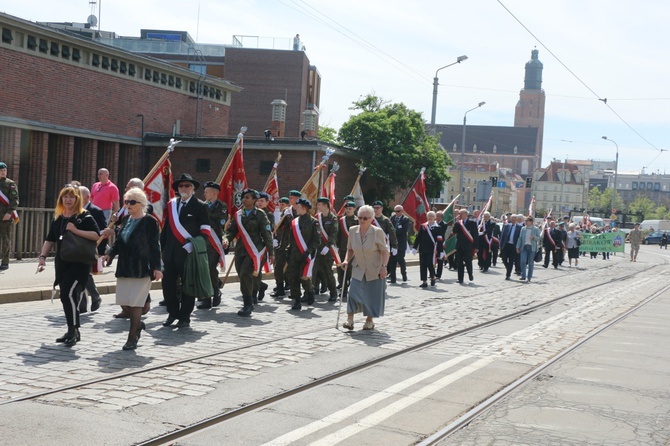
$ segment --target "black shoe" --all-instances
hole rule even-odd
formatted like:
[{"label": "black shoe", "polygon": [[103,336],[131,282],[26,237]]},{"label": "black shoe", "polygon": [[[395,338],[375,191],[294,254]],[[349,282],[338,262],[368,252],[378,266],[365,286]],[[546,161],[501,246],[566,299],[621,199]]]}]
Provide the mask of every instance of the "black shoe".
[{"label": "black shoe", "polygon": [[554,265],[554,269],[557,269],[558,267],[558,265]]},{"label": "black shoe", "polygon": [[68,337],[64,340],[64,345],[69,346],[73,346],[82,339],[81,338],[81,337],[78,329],[74,329],[74,333],[73,333]]},{"label": "black shoe", "polygon": [[56,339],[56,342],[61,343],[67,342],[67,340],[74,336],[78,342],[81,339],[79,331],[76,329],[71,329],[73,330],[68,330],[63,336]]},{"label": "black shoe", "polygon": [[0,264],[0,270],[7,270],[9,268],[8,264]]},{"label": "black shoe", "polygon": [[422,288],[427,288],[428,286],[426,282],[422,282],[420,286]]},{"label": "black shoe", "polygon": [[390,279],[389,282],[391,284],[396,284],[396,279]]},{"label": "black shoe", "polygon": [[122,350],[127,351],[131,350],[135,350],[137,347],[137,341],[133,342],[127,342],[122,346]]},{"label": "black shoe", "polygon": [[215,307],[219,306],[220,305],[222,296],[220,292],[216,292],[214,296],[212,302],[212,306]]},{"label": "black shoe", "polygon": [[211,309],[212,307],[212,298],[207,298],[203,300],[201,304],[197,305],[196,309]]},{"label": "black shoe", "polygon": [[260,288],[257,299],[258,301],[262,301],[264,299],[265,293],[268,288],[268,285],[264,283],[261,283]]},{"label": "black shoe", "polygon": [[302,307],[300,302],[301,301],[296,299],[294,303],[291,308],[291,310],[300,311]]},{"label": "black shoe", "polygon": [[487,272],[489,268],[487,267],[486,267],[482,269],[482,272],[485,273]]},{"label": "black shoe", "polygon": [[91,311],[93,312],[98,310],[101,304],[101,298],[98,297],[97,299],[92,299],[91,307]]},{"label": "black shoe", "polygon": [[544,264],[546,265],[543,265],[544,268],[548,268],[548,265]]},{"label": "black shoe", "polygon": [[460,284],[463,284],[463,281],[461,280],[456,281]]},{"label": "black shoe", "polygon": [[435,286],[436,282],[436,279],[435,278],[431,278],[431,286]]},{"label": "black shoe", "polygon": [[336,302],[338,297],[336,293],[331,293],[330,298],[329,296],[328,302]]},{"label": "black shoe", "polygon": [[505,279],[506,280],[511,280],[510,276],[506,276]]},{"label": "black shoe", "polygon": [[325,285],[320,288],[319,294],[324,294],[328,292],[328,290],[327,285]]},{"label": "black shoe", "polygon": [[315,301],[315,297],[314,292],[309,292],[311,293],[308,293],[306,297],[307,297],[307,305],[313,305]]},{"label": "black shoe", "polygon": [[469,281],[473,281],[474,279],[473,275],[471,274],[468,275]]},{"label": "black shoe", "polygon": [[190,320],[183,319],[185,320],[180,319],[178,323],[176,325],[177,328],[183,328],[190,327]]},{"label": "black shoe", "polygon": [[166,306],[166,302],[164,299],[159,302],[159,306]]},{"label": "black shoe", "polygon": [[166,320],[163,324],[164,327],[168,327],[172,325],[175,321],[177,318],[173,316],[170,315]]},{"label": "black shoe", "polygon": [[245,317],[250,317],[254,308],[253,305],[247,305],[245,306],[237,312],[238,316]]},{"label": "black shoe", "polygon": [[276,298],[280,298],[286,296],[284,289],[277,289],[276,291],[270,294],[271,297]]},{"label": "black shoe", "polygon": [[403,275],[402,280],[403,282],[407,282],[407,276],[405,275]]}]

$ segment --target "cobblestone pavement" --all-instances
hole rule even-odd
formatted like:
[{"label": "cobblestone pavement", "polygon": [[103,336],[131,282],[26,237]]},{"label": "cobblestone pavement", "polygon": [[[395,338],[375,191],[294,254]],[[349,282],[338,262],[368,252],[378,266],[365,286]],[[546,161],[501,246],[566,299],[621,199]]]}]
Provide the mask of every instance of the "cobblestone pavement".
[{"label": "cobblestone pavement", "polygon": [[[71,349],[53,342],[65,330],[60,302],[35,302],[1,305],[0,312],[4,323],[0,329],[2,339],[12,339],[0,357],[0,402],[80,382],[140,370],[145,372],[40,397],[38,401],[49,404],[119,410],[138,405],[153,405],[181,397],[206,395],[224,380],[244,380],[322,353],[364,345],[397,350],[572,292],[579,292],[586,283],[606,281],[634,271],[647,271],[645,278],[626,285],[625,292],[608,293],[603,290],[593,291],[603,297],[588,309],[568,300],[558,306],[573,306],[569,316],[579,322],[594,321],[603,316],[599,309],[613,312],[632,304],[635,289],[659,274],[659,270],[644,262],[631,263],[619,256],[609,261],[583,259],[583,268],[536,269],[535,282],[530,284],[504,280],[502,264],[485,274],[476,274],[474,282],[461,286],[455,284],[455,272],[445,272],[446,277],[434,288],[418,289],[418,268],[411,268],[409,284],[389,286],[385,318],[377,320],[377,331],[344,335],[334,328],[338,306],[325,302],[326,295],[316,305],[297,314],[289,312],[290,300],[278,302],[267,297],[251,319],[238,318],[235,312],[241,305],[236,285],[226,287],[222,306],[210,311],[196,310],[190,329],[173,329],[160,326],[166,315],[162,307],[153,308],[146,318],[147,328],[136,351],[126,352],[120,348],[125,341],[128,322],[114,319],[112,315],[118,311],[111,296],[104,296],[104,304],[97,313],[82,315],[82,341]],[[482,356],[493,353],[507,356],[510,360],[531,363],[556,352],[581,336],[580,331],[568,325],[557,339],[545,339],[536,328],[526,336],[536,338],[525,350],[508,350],[494,342],[497,336],[494,330],[464,336],[456,342],[427,349],[432,354],[450,354],[480,347]],[[162,364],[218,353],[222,353],[162,368]],[[362,318],[357,318],[357,330],[362,324]]]}]

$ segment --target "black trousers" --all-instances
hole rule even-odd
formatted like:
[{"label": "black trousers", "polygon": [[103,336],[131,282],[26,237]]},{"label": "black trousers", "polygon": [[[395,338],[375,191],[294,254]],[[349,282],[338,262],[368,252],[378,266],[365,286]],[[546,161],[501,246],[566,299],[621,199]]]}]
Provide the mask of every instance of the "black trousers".
[{"label": "black trousers", "polygon": [[458,281],[463,283],[465,268],[467,271],[470,278],[473,274],[472,255],[472,251],[469,249],[457,249],[455,255],[455,259],[457,270]]},{"label": "black trousers", "polygon": [[498,242],[493,242],[491,246],[491,261],[493,266],[497,266],[498,255],[500,247]]},{"label": "black trousers", "polygon": [[[319,285],[325,282],[331,295],[337,295],[336,282],[333,270],[334,259],[331,253],[329,252],[325,255],[318,254],[316,258],[316,263],[314,267],[314,274],[317,278]],[[318,291],[316,281],[314,287],[316,292]]]},{"label": "black trousers", "polygon": [[483,248],[479,250],[477,255],[478,257],[478,263],[479,267],[483,270],[488,270],[491,265],[491,254],[492,254],[489,250],[488,244],[483,243]]},{"label": "black trousers", "polygon": [[284,285],[286,281],[285,276],[285,270],[287,262],[288,254],[286,250],[282,249],[275,250],[275,255],[274,274],[276,285],[278,291],[284,291],[285,289]]},{"label": "black trousers", "polygon": [[437,278],[441,278],[444,266],[444,263],[447,261],[444,259],[438,259],[437,262],[436,272],[436,276]]},{"label": "black trousers", "polygon": [[210,276],[211,281],[214,292],[214,296],[220,295],[220,286],[219,273],[217,268],[219,263],[219,257],[218,253],[208,250],[208,261]]},{"label": "black trousers", "polygon": [[65,274],[62,278],[59,284],[60,292],[60,298],[67,323],[68,328],[80,328],[80,319],[79,304],[84,292],[85,284],[72,275]]},{"label": "black trousers", "polygon": [[556,255],[554,250],[551,248],[545,247],[544,250],[545,251],[544,256],[544,267],[547,268],[550,262],[550,258],[554,258],[554,262],[551,264],[555,264]]},{"label": "black trousers", "polygon": [[396,281],[396,269],[398,265],[400,268],[401,274],[404,279],[407,275],[406,267],[405,254],[406,254],[404,250],[399,249],[397,254],[390,256],[388,266],[389,276],[392,281]]},{"label": "black trousers", "polygon": [[431,279],[435,277],[435,266],[433,262],[434,254],[431,250],[430,252],[419,252],[420,268],[420,278],[422,282],[426,282],[428,277],[428,273],[430,273],[430,277]]},{"label": "black trousers", "polygon": [[506,277],[511,277],[512,270],[515,266],[517,254],[516,252],[516,248],[514,244],[506,243],[503,247],[501,253],[501,257],[504,265],[506,269]]},{"label": "black trousers", "polygon": [[195,297],[186,295],[182,290],[181,302],[177,296],[177,283],[179,278],[183,282],[184,261],[176,260],[164,262],[164,267],[162,283],[163,295],[166,303],[166,307],[169,315],[183,321],[190,321],[190,317],[195,305]]}]

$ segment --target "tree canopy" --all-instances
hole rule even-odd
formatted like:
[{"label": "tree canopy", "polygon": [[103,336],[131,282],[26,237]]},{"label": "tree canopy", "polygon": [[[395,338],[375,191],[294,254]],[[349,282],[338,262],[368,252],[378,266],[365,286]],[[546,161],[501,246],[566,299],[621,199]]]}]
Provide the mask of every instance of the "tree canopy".
[{"label": "tree canopy", "polygon": [[402,103],[390,103],[374,95],[368,95],[353,103],[351,109],[359,112],[344,123],[338,134],[340,143],[360,151],[364,165],[367,169],[365,179],[368,198],[387,200],[393,196],[397,188],[409,188],[418,176],[421,167],[426,167],[426,185],[428,197],[436,196],[443,187],[444,182],[449,179],[446,169],[453,164],[447,153],[438,146],[438,137],[427,134],[424,121],[421,113],[410,109]]}]

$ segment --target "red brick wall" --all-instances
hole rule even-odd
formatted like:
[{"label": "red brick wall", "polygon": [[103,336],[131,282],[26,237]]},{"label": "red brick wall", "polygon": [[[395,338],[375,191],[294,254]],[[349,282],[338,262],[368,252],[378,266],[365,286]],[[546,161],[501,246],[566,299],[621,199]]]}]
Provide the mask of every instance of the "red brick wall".
[{"label": "red brick wall", "polygon": [[[0,115],[53,125],[136,138],[140,138],[140,119],[136,115],[142,113],[145,117],[145,132],[171,133],[173,125],[177,119],[181,120],[181,134],[196,134],[196,101],[191,95],[166,90],[141,81],[125,79],[101,72],[39,57],[0,47],[0,66],[4,67],[0,87],[0,95],[3,99]],[[229,106],[203,99],[202,136],[224,135],[228,133]]]}]

